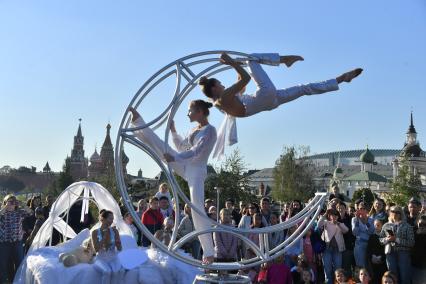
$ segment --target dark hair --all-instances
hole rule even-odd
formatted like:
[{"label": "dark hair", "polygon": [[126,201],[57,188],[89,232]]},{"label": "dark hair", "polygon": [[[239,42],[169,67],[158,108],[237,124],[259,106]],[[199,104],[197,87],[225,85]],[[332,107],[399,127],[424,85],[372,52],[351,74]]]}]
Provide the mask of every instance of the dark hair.
[{"label": "dark hair", "polygon": [[211,88],[219,81],[218,80],[214,78],[208,78],[205,76],[204,76],[199,79],[199,84],[201,87],[202,91],[207,97],[212,98]]},{"label": "dark hair", "polygon": [[267,197],[263,197],[261,200],[261,202],[265,201],[269,203],[270,203],[270,199]]},{"label": "dark hair", "polygon": [[233,206],[234,203],[234,200],[232,198],[228,198],[227,200],[226,198],[226,202],[230,202]]},{"label": "dark hair", "polygon": [[156,197],[154,196],[149,199],[149,203],[153,202],[154,201],[158,201],[160,200]]},{"label": "dark hair", "polygon": [[39,196],[33,196],[30,201],[30,205],[29,207],[33,210],[37,209],[36,208],[35,204],[35,200],[39,200],[41,205],[41,197]]},{"label": "dark hair", "polygon": [[100,219],[104,219],[108,218],[110,214],[113,214],[112,211],[106,210],[102,211],[101,209],[100,214]]},{"label": "dark hair", "polygon": [[197,109],[202,111],[205,116],[208,116],[209,114],[209,108],[210,108],[214,105],[211,103],[207,102],[203,100],[194,100],[192,101],[191,102],[192,107],[193,106]]},{"label": "dark hair", "polygon": [[159,201],[164,200],[170,201],[169,200],[167,196],[162,196],[159,198]]},{"label": "dark hair", "polygon": [[341,201],[337,204],[343,206],[346,208],[347,208],[347,206],[345,202]]},{"label": "dark hair", "polygon": [[331,209],[327,209],[326,214],[327,219],[329,219],[329,217],[330,215],[339,216],[339,212],[335,209],[329,208]]}]

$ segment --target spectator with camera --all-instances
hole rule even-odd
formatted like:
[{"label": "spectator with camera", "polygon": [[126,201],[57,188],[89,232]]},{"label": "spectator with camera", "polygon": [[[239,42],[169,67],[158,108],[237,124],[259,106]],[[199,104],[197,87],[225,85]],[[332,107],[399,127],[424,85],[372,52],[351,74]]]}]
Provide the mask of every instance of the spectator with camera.
[{"label": "spectator with camera", "polygon": [[410,252],[415,243],[413,228],[405,221],[405,217],[402,208],[398,206],[393,206],[390,210],[389,221],[382,228],[380,235],[380,241],[385,247],[386,261],[388,269],[392,272],[397,275],[400,280],[400,283],[405,284],[411,283],[411,257]]},{"label": "spectator with camera", "polygon": [[34,214],[32,210],[18,201],[14,195],[10,194],[4,198],[0,211],[0,250],[1,254],[0,261],[0,283],[8,282],[12,282],[14,275],[20,264],[24,256],[23,237],[23,230],[22,225],[23,219]]}]

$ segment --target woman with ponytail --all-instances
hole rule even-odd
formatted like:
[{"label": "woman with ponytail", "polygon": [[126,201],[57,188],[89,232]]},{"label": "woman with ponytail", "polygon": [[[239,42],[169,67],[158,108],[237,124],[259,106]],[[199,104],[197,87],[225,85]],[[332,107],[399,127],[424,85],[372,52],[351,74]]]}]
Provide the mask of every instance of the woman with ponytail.
[{"label": "woman with ponytail", "polygon": [[[148,144],[156,153],[160,157],[171,166],[173,170],[187,181],[190,191],[190,198],[194,206],[198,208],[202,215],[194,210],[192,214],[195,230],[203,230],[208,228],[212,225],[207,219],[204,209],[204,182],[207,176],[207,162],[211,152],[216,142],[216,130],[208,121],[209,109],[213,104],[200,100],[195,100],[190,103],[188,111],[188,115],[190,122],[197,122],[197,126],[190,131],[188,137],[183,138],[177,134],[174,123],[171,124],[170,128],[173,140],[177,151],[171,149],[149,128],[144,128],[135,132],[136,136],[141,140]],[[211,233],[199,235],[199,239],[203,250],[203,263],[208,264],[212,263],[214,259],[214,248]],[[128,109],[132,114],[132,122],[133,126],[138,127],[146,124],[140,115],[134,108]]]},{"label": "woman with ponytail", "polygon": [[[321,94],[327,92],[334,91],[339,89],[338,84],[345,82],[349,82],[361,73],[362,69],[358,68],[343,74],[333,79],[321,82],[295,86],[290,88],[277,90],[272,82],[261,66],[260,64],[278,65],[282,63],[289,67],[295,62],[305,60],[300,56],[281,56],[278,54],[252,54],[252,56],[258,60],[251,60],[247,61],[250,75],[240,66],[240,62],[233,59],[227,53],[222,53],[221,58],[221,62],[234,68],[238,75],[238,81],[233,85],[226,89],[220,81],[214,78],[200,77],[199,84],[204,94],[213,101],[214,105],[229,115],[236,117],[247,117],[263,111],[268,111],[276,108],[282,104],[289,102],[305,95]],[[248,95],[242,94],[246,85],[248,84],[251,78],[255,81],[257,88],[255,95]]]}]

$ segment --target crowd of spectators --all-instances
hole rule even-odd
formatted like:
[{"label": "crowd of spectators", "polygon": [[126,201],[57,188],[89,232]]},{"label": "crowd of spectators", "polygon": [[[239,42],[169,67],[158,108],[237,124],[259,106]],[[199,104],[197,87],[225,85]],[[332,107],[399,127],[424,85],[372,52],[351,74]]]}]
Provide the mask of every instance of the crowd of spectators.
[{"label": "crowd of spectators", "polygon": [[[254,283],[397,283],[407,284],[425,283],[426,275],[426,214],[424,206],[414,197],[403,207],[387,204],[377,197],[371,205],[361,200],[351,205],[333,195],[315,223],[300,240],[286,247],[285,253],[271,262],[238,273],[248,275]],[[53,196],[47,196],[43,204],[40,196],[34,196],[25,204],[20,203],[14,195],[8,195],[4,198],[0,213],[0,283],[10,281],[39,229],[48,216],[53,202]],[[205,211],[207,216],[226,226],[248,229],[272,226],[290,219],[303,209],[305,201],[295,200],[280,205],[280,210],[276,210],[268,197],[263,197],[257,202],[240,201],[237,205],[232,198],[227,200],[222,208],[216,208],[214,200],[205,199]],[[136,211],[138,217],[150,232],[167,246],[173,234],[175,215],[179,214],[180,222],[177,226],[177,239],[182,238],[195,230],[190,206],[186,205],[182,209],[177,209],[166,184],[161,184],[157,193],[148,200],[141,199],[137,202]],[[219,262],[235,262],[255,257],[256,253],[236,236],[226,232],[210,233],[215,246],[215,259]],[[122,207],[124,221],[129,225],[138,244],[145,247],[153,246],[150,240],[135,226],[132,216]],[[270,249],[274,249],[293,234],[301,223],[287,229],[271,233],[267,236]],[[70,221],[77,220],[73,228],[77,233],[85,227],[89,227],[93,221],[91,216],[86,216],[84,223],[79,222],[81,209],[76,203],[76,208],[70,208],[70,214],[75,211],[74,217],[70,216]],[[202,259],[202,251],[199,239],[195,238],[183,244],[182,249],[197,259]],[[247,233],[246,237],[254,243],[259,245],[259,234]],[[54,244],[61,242],[58,236]]]}]

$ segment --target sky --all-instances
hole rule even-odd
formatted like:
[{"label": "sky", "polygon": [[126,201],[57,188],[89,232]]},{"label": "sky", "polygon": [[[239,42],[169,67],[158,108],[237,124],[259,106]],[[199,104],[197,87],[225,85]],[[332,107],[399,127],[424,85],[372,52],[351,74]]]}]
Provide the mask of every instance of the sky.
[{"label": "sky", "polygon": [[[365,148],[368,143],[369,148],[402,149],[412,110],[420,144],[426,140],[426,121],[424,85],[426,70],[426,2],[422,0],[400,1],[379,0],[337,1],[271,1],[259,3],[247,1],[10,1],[0,0],[0,166],[34,166],[41,170],[47,160],[54,171],[60,171],[66,156],[70,154],[80,117],[85,141],[85,155],[89,157],[104,141],[106,123],[112,124],[111,137],[114,145],[121,118],[135,93],[149,77],[165,65],[185,55],[208,50],[233,50],[247,53],[258,52],[273,52],[302,55],[305,59],[289,69],[282,67],[264,67],[278,88],[329,79],[356,67],[362,67],[365,72],[351,83],[342,85],[340,91],[316,96],[304,97],[271,111],[238,120],[239,142],[237,146],[249,168],[272,167],[285,146],[298,145],[310,146],[311,154]],[[125,149],[130,159],[128,171],[133,174],[141,167],[145,176],[152,177],[160,170],[135,149]],[[191,126],[184,114],[186,106],[182,105],[182,109],[175,118],[179,132],[186,133]],[[163,111],[156,107],[147,107],[141,115],[153,117]],[[225,82],[231,83],[236,78],[233,72],[217,75]],[[214,109],[210,121],[218,128],[222,117]],[[191,93],[191,98],[203,98],[198,88]],[[227,148],[227,154],[237,147]],[[162,100],[161,93],[156,99]]]}]

